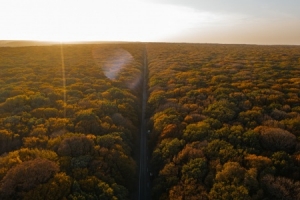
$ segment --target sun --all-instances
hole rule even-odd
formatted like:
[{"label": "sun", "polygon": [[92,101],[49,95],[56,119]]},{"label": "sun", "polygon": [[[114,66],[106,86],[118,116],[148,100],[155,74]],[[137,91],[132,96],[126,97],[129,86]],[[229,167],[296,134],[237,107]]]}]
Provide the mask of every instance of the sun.
[{"label": "sun", "polygon": [[13,39],[45,40],[59,42],[86,41],[159,41],[177,34],[184,30],[193,26],[199,18],[193,10],[174,6],[160,5],[144,1],[137,1],[133,0],[123,1],[118,1],[114,0],[108,1],[95,1],[91,0],[81,1],[73,1],[69,0],[59,1],[49,1],[46,3],[42,1],[32,0],[24,2],[17,0],[10,4],[16,9],[13,14],[8,12],[6,18],[11,20],[3,20],[2,26],[7,28],[5,33],[0,33],[2,38]]}]

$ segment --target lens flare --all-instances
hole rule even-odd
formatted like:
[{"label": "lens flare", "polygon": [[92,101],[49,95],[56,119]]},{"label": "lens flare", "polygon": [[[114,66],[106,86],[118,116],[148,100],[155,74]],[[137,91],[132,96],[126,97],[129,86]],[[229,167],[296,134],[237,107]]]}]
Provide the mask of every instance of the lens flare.
[{"label": "lens flare", "polygon": [[141,72],[137,73],[136,73],[133,78],[130,82],[126,83],[127,87],[132,90],[135,90],[140,83],[141,81]]},{"label": "lens flare", "polygon": [[106,77],[112,80],[115,80],[118,75],[125,66],[133,61],[133,58],[131,54],[127,51],[123,49],[118,49],[113,52],[113,55],[108,58],[105,61],[102,67],[102,69]]},{"label": "lens flare", "polygon": [[[135,90],[139,84],[141,80],[141,73],[140,69],[136,68],[137,64],[134,58],[128,51],[121,48],[103,47],[97,47],[93,49],[93,58],[96,65],[100,67],[104,75],[111,80],[121,81],[126,87],[132,90]],[[124,76],[121,74],[126,74],[127,79],[124,79]]]}]

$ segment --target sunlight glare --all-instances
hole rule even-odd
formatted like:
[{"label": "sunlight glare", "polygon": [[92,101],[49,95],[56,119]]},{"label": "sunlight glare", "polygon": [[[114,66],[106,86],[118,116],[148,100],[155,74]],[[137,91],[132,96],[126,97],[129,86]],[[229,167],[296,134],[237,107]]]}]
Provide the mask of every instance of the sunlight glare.
[{"label": "sunlight glare", "polygon": [[[55,0],[46,2],[37,0],[23,1],[18,0],[13,3],[7,0],[7,3],[16,8],[14,13],[5,13],[7,20],[0,19],[0,21],[5,27],[9,26],[11,34],[5,36],[0,34],[1,38],[14,39],[20,39],[41,40],[65,42],[72,41],[158,41],[169,36],[175,35],[198,24],[203,22],[203,19],[207,19],[211,16],[203,16],[192,9],[173,5],[161,5],[147,2],[131,0],[127,1],[119,1],[115,0],[107,1],[95,1],[91,0],[81,1],[73,1],[69,0],[61,1]],[[5,8],[0,11],[5,12]]]},{"label": "sunlight glare", "polygon": [[134,60],[133,59],[132,55],[127,51],[122,49],[118,49],[114,51],[112,56],[108,57],[107,60],[104,61],[104,64],[102,68],[106,77],[112,80],[114,80],[122,69],[122,68]]}]

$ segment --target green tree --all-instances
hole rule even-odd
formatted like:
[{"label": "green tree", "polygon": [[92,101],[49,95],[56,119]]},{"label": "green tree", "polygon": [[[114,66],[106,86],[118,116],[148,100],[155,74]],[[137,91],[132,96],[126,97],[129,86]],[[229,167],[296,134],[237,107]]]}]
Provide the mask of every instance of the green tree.
[{"label": "green tree", "polygon": [[207,162],[205,158],[194,158],[196,159],[191,159],[187,164],[183,165],[181,173],[182,173],[182,178],[183,180],[188,179],[194,179],[201,183],[208,171],[208,167]]},{"label": "green tree", "polygon": [[291,157],[287,152],[283,151],[279,151],[272,154],[271,159],[273,163],[273,165],[276,169],[277,173],[282,176],[288,176],[292,177],[295,171],[298,171],[299,169],[295,167],[294,163]]},{"label": "green tree", "polygon": [[206,155],[208,158],[213,160],[216,159],[220,159],[221,162],[224,163],[228,161],[232,161],[240,159],[239,158],[239,152],[229,143],[223,140],[221,140],[215,139],[217,140],[212,140],[212,141],[208,143],[207,147],[205,147],[204,151]]},{"label": "green tree", "polygon": [[225,163],[222,170],[217,173],[215,178],[215,182],[209,194],[210,199],[251,199],[249,190],[253,187],[253,184],[258,185],[255,175],[251,175],[251,171],[247,171],[245,168],[241,167],[239,163],[235,162],[228,162],[226,163]]},{"label": "green tree", "polygon": [[230,199],[235,200],[249,200],[251,199],[248,193],[249,193],[246,187],[242,186],[243,185],[238,186],[224,183],[220,182],[214,184],[210,192],[209,193],[209,199],[213,200],[217,199],[222,200],[226,200]]},{"label": "green tree", "polygon": [[97,135],[101,133],[101,125],[100,127],[101,122],[96,114],[90,110],[84,110],[77,113],[77,115],[75,121],[75,132],[82,133],[89,133]]},{"label": "green tree", "polygon": [[196,124],[189,124],[183,132],[183,139],[184,139],[188,142],[201,141],[205,139],[209,134],[211,132],[211,128],[209,124],[205,122],[199,122]]},{"label": "green tree", "polygon": [[221,100],[209,105],[203,112],[205,114],[212,118],[219,120],[221,122],[228,122],[232,120],[236,117],[235,105],[224,99]]}]

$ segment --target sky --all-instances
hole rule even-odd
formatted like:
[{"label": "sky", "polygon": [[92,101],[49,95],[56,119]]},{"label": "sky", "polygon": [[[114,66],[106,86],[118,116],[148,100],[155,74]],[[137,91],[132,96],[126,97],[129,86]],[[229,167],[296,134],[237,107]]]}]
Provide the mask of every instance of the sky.
[{"label": "sky", "polygon": [[1,0],[0,13],[0,40],[30,40],[53,41],[126,41],[159,42],[180,42],[203,43],[258,44],[277,44],[300,45],[300,0],[294,0],[202,0]]}]

